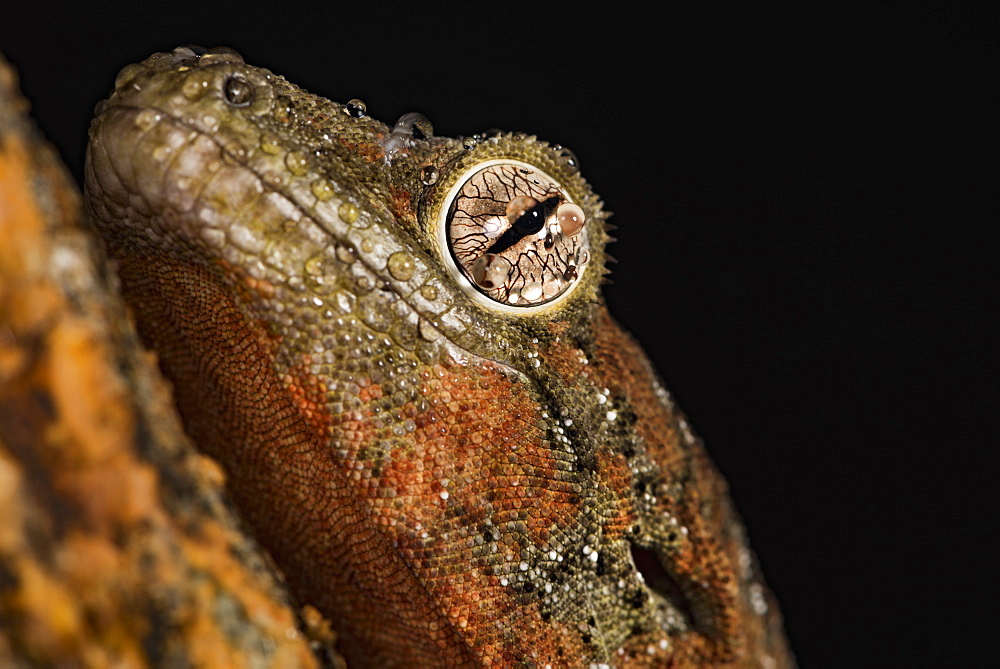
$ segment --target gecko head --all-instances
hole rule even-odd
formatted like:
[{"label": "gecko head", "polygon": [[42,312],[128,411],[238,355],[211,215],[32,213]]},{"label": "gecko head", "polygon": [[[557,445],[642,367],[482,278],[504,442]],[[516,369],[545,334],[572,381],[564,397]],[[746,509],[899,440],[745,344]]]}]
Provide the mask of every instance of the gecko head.
[{"label": "gecko head", "polygon": [[581,321],[597,301],[604,271],[605,212],[580,174],[572,152],[520,133],[491,133],[456,139],[436,137],[423,115],[407,114],[393,128],[371,117],[360,100],[335,104],[306,92],[265,69],[249,66],[233,49],[184,46],[122,68],[110,99],[99,104],[91,132],[85,187],[98,224],[113,227],[112,239],[128,227],[148,244],[181,247],[211,263],[221,259],[231,268],[256,268],[256,278],[275,286],[318,287],[339,316],[352,311],[362,293],[378,288],[403,301],[419,314],[425,334],[435,329],[460,347],[508,363],[511,340],[544,336],[553,321]]}]

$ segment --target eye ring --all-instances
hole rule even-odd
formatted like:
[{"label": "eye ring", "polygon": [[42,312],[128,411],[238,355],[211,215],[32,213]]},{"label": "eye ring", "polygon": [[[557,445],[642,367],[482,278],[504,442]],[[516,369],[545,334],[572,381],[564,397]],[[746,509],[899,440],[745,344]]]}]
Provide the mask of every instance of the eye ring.
[{"label": "eye ring", "polygon": [[512,158],[499,158],[478,163],[465,170],[453,184],[444,198],[438,215],[437,238],[444,261],[464,292],[480,304],[492,309],[523,315],[553,308],[572,295],[584,276],[584,266],[590,261],[590,246],[584,211],[571,197],[563,185],[536,166]]},{"label": "eye ring", "polygon": [[226,102],[231,106],[239,108],[247,107],[251,105],[255,98],[255,93],[253,85],[244,78],[236,76],[229,76],[223,84],[223,96]]}]

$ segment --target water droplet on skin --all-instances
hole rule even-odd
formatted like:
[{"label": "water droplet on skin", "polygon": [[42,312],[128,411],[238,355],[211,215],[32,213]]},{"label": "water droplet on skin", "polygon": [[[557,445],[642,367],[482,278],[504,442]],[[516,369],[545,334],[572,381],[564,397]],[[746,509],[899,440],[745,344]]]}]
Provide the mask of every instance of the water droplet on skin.
[{"label": "water droplet on skin", "polygon": [[164,162],[171,154],[171,147],[164,145],[157,146],[152,152],[151,157],[157,162]]},{"label": "water droplet on skin", "polygon": [[322,254],[318,254],[308,259],[304,264],[304,268],[307,274],[318,277],[327,275],[328,270],[325,266],[325,264],[328,260],[326,256]]},{"label": "water droplet on skin", "polygon": [[326,179],[321,177],[313,181],[310,185],[310,189],[314,196],[320,201],[325,201],[330,199],[334,194],[332,184]]},{"label": "water droplet on skin", "polygon": [[329,294],[337,285],[336,273],[336,261],[322,252],[310,258],[304,263],[305,277],[305,283],[317,293],[321,295]]},{"label": "water droplet on skin", "polygon": [[274,155],[280,152],[281,148],[278,137],[274,134],[265,132],[261,137],[260,143],[260,147],[263,152],[267,154]]},{"label": "water droplet on skin", "polygon": [[241,54],[234,48],[226,46],[212,46],[214,47],[207,48],[202,56],[203,59],[206,56],[216,56],[220,58],[225,58],[224,62],[229,62],[244,63],[244,60]]},{"label": "water droplet on skin", "polygon": [[414,260],[408,253],[400,251],[392,254],[387,261],[387,266],[390,274],[396,279],[400,281],[407,281],[411,279],[415,273],[416,267]]},{"label": "water droplet on skin", "polygon": [[285,157],[285,166],[294,174],[300,176],[304,174],[308,171],[308,161],[304,154],[298,151],[290,151]]},{"label": "water droplet on skin", "polygon": [[202,74],[196,74],[192,73],[186,80],[182,87],[182,92],[184,96],[190,100],[198,100],[208,89],[208,79]]},{"label": "water droplet on skin", "polygon": [[346,105],[345,109],[348,114],[354,118],[361,118],[365,116],[367,112],[366,104],[362,100],[356,99],[351,99]]},{"label": "water droplet on skin", "polygon": [[477,144],[476,138],[472,137],[466,137],[462,139],[462,144],[465,149],[470,150],[474,148]]},{"label": "water droplet on skin", "polygon": [[573,236],[579,233],[583,229],[585,221],[585,215],[581,207],[573,203],[566,202],[560,205],[557,210],[557,218],[560,228],[565,235],[569,236]]},{"label": "water droplet on skin", "polygon": [[348,224],[353,224],[360,218],[360,212],[357,206],[349,202],[343,202],[338,209],[338,214],[343,221]]},{"label": "water droplet on skin", "polygon": [[362,252],[368,254],[372,253],[374,249],[374,244],[371,239],[366,238],[361,241],[360,247]]},{"label": "water droplet on skin", "polygon": [[263,173],[262,179],[265,184],[272,189],[278,190],[284,186],[286,182],[286,178],[284,174],[275,170],[274,170]]},{"label": "water droplet on skin", "polygon": [[225,145],[223,154],[224,158],[239,163],[245,163],[247,158],[247,149],[242,144],[235,140],[232,140]]},{"label": "water droplet on skin", "polygon": [[197,58],[206,53],[209,50],[199,44],[185,44],[174,48],[171,53],[171,56],[175,59],[190,59]]},{"label": "water droplet on skin", "polygon": [[422,317],[418,324],[418,331],[421,337],[427,341],[436,341],[440,336],[440,331],[433,327],[431,323]]},{"label": "water droplet on skin", "polygon": [[223,63],[234,63],[243,64],[244,61],[241,55],[234,49],[227,47],[212,47],[203,55],[199,59],[199,66],[205,66]]},{"label": "water droplet on skin", "polygon": [[575,168],[579,168],[579,162],[574,152],[567,148],[560,145],[555,145],[553,148],[558,151],[561,159],[569,166]]},{"label": "water droplet on skin", "polygon": [[159,112],[151,109],[144,109],[136,115],[134,122],[135,126],[144,131],[147,131],[157,124],[161,118]]},{"label": "water droplet on skin", "polygon": [[344,245],[338,245],[335,250],[335,253],[338,259],[346,264],[352,264],[356,259],[354,250],[352,247]]},{"label": "water droplet on skin", "polygon": [[437,182],[439,175],[438,169],[432,165],[427,165],[422,168],[421,173],[421,180],[424,185],[430,186]]},{"label": "water droplet on skin", "polygon": [[434,286],[429,285],[427,286],[423,286],[420,290],[421,295],[426,299],[432,301],[437,299],[438,295],[438,289]]},{"label": "water droplet on skin", "polygon": [[115,89],[119,90],[129,85],[145,68],[140,64],[136,63],[132,63],[121,69],[117,75],[115,81]]}]

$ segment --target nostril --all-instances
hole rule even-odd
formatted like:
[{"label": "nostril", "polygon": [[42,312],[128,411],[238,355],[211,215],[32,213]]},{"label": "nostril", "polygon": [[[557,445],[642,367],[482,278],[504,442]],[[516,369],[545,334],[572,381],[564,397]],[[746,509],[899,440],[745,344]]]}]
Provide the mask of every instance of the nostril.
[{"label": "nostril", "polygon": [[227,103],[235,107],[245,107],[250,105],[254,99],[254,89],[252,85],[244,79],[235,76],[227,78],[223,85],[223,94]]}]

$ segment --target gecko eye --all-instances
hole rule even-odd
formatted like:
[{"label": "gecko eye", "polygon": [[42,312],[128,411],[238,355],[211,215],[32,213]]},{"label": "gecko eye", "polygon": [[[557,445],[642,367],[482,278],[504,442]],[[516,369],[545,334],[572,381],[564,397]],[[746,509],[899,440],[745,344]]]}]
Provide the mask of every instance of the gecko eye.
[{"label": "gecko eye", "polygon": [[512,159],[498,159],[475,165],[459,178],[445,199],[439,227],[439,241],[474,296],[488,298],[490,304],[518,308],[531,308],[551,303],[568,294],[583,276],[582,268],[589,260],[589,245],[584,211],[557,181],[538,168]]},{"label": "gecko eye", "polygon": [[244,79],[237,77],[230,77],[225,82],[223,86],[223,92],[226,102],[232,106],[237,107],[248,107],[254,100],[254,89],[252,85]]}]

